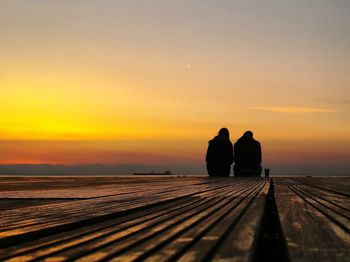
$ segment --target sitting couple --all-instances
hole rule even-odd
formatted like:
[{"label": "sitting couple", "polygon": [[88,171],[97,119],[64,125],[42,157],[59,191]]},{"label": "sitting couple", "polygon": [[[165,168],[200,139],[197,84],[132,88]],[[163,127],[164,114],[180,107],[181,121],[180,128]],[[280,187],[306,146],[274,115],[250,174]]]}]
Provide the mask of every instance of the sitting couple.
[{"label": "sitting couple", "polygon": [[222,128],[214,139],[210,140],[206,156],[207,168],[209,176],[214,176],[226,177],[230,176],[230,172],[232,163],[235,162],[233,170],[235,176],[260,176],[262,169],[261,165],[262,157],[261,148],[260,143],[253,138],[253,133],[250,131],[246,131],[241,138],[239,138],[233,147],[229,137],[229,132],[227,128]]}]

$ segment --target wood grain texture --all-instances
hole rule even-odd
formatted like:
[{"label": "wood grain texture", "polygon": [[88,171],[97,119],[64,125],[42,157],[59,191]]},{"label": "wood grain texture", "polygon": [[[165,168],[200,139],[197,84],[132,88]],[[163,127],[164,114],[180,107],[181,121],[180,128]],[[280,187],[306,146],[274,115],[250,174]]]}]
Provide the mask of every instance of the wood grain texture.
[{"label": "wood grain texture", "polygon": [[[1,190],[0,195],[3,205],[0,227],[0,259],[10,261],[50,260],[61,261],[68,259],[86,261],[120,259],[128,261],[142,258],[155,259],[171,250],[166,257],[174,255],[188,256],[193,251],[178,253],[189,248],[185,240],[191,237],[197,239],[191,245],[191,250],[201,250],[208,240],[218,237],[230,227],[232,221],[238,220],[242,212],[267,184],[263,178],[248,178],[166,177],[101,177],[97,178],[67,177],[56,177],[42,178],[32,177],[19,179],[7,178],[0,182]],[[5,206],[12,201],[15,205],[11,207]],[[214,242],[207,247],[214,246]]]},{"label": "wood grain texture", "polygon": [[[84,261],[189,261],[253,261],[257,238],[261,231],[260,224],[263,218],[266,196],[271,183],[263,178],[224,178],[159,176],[149,177],[128,177],[0,177],[0,261],[63,261],[67,260]],[[348,261],[350,246],[350,203],[349,198],[350,178],[312,177],[284,177],[274,179],[277,208],[291,261]]]},{"label": "wood grain texture", "polygon": [[[349,178],[297,178],[293,179],[287,178],[276,179],[276,200],[281,220],[282,228],[288,247],[289,254],[292,261],[349,261],[350,251],[350,236],[349,231],[350,225],[348,205],[350,199],[346,197],[347,194],[345,185],[349,185]],[[339,182],[339,188],[336,186]]]}]

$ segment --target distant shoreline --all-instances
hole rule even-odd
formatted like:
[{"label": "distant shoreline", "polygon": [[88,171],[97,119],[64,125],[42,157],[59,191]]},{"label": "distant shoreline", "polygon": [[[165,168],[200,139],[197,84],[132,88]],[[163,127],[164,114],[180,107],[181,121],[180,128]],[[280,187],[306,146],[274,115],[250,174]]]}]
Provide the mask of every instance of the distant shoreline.
[{"label": "distant shoreline", "polygon": [[[208,177],[208,175],[206,174],[196,174],[198,175],[192,174],[188,175],[184,174],[160,175],[156,174],[152,175],[148,175],[144,174],[144,175],[122,174],[46,174],[0,174],[0,177],[119,177],[117,176],[124,177],[200,177]],[[350,174],[331,175],[327,174],[315,174],[311,175],[307,174],[301,175],[303,174],[271,174],[270,177],[345,177],[350,176]],[[231,175],[230,177],[232,178],[235,176]],[[264,176],[260,177],[264,178]]]}]

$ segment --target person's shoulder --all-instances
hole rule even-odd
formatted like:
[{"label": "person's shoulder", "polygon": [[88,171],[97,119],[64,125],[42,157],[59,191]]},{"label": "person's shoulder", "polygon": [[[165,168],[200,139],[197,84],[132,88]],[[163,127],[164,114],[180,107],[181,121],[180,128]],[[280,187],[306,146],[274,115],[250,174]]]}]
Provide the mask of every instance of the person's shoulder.
[{"label": "person's shoulder", "polygon": [[214,138],[210,140],[209,139],[208,144],[211,144],[216,143],[216,139]]},{"label": "person's shoulder", "polygon": [[237,145],[242,143],[242,139],[238,139],[234,142],[235,146],[237,143]]}]

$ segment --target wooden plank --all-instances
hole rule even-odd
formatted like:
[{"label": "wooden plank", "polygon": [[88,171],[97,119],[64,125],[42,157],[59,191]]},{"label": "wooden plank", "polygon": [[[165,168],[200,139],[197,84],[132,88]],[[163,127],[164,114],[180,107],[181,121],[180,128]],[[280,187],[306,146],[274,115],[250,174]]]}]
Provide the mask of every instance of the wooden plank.
[{"label": "wooden plank", "polygon": [[154,185],[165,189],[174,187],[173,183],[177,184],[179,182],[184,185],[191,185],[201,183],[209,183],[209,181],[201,181],[190,179],[192,178],[179,181],[175,178],[170,179],[155,179],[148,181],[141,180],[137,182],[131,183],[124,179],[120,183],[114,180],[113,183],[106,185],[98,185],[83,183],[82,186],[79,182],[73,189],[71,184],[68,188],[50,188],[47,184],[40,187],[23,190],[21,187],[21,182],[16,188],[16,190],[7,190],[7,184],[0,192],[0,199],[68,199],[66,198],[81,199],[95,198],[125,194],[130,194],[138,192],[145,192],[145,187]]},{"label": "wooden plank", "polygon": [[[83,239],[83,241],[88,242],[84,244],[73,241],[77,241],[78,237],[69,241],[63,242],[50,247],[55,249],[48,250],[52,253],[48,258],[53,259],[59,259],[60,257],[75,256],[79,253],[79,249],[82,254],[86,253],[86,250],[90,250],[95,246],[90,246],[95,242],[97,250],[100,250],[101,242],[101,238],[97,238],[99,233],[105,240],[107,237],[107,243],[110,243],[111,239],[111,235],[107,235],[114,230],[117,230],[112,237],[126,237],[131,234],[133,234],[131,237],[137,241],[136,239],[147,239],[148,230],[143,230],[145,227],[153,225],[148,223],[155,223],[161,219],[166,223],[173,223],[177,219],[182,218],[171,211],[169,208],[169,214],[163,210],[163,218],[160,215],[160,213],[148,214],[148,216],[152,216],[155,218],[151,221],[146,222],[142,224],[142,219],[145,219],[147,214],[142,217],[138,218],[141,223],[127,229],[121,231],[120,224],[116,229],[115,227],[107,228],[105,232],[101,232],[99,231],[89,234],[88,238]],[[200,200],[203,205],[208,205],[208,201],[218,201],[220,202],[218,198],[227,198],[226,194],[234,194],[239,190],[245,189],[248,184],[242,184],[239,188],[235,182],[232,186],[219,188],[209,193],[204,193],[192,197]],[[24,254],[18,258],[25,260],[25,258],[35,257],[39,255],[48,254],[45,250],[45,248],[41,249],[40,246],[36,253],[31,252]],[[192,206],[188,206],[186,211],[185,209],[175,211],[178,212],[183,212],[182,217],[192,215],[190,212],[195,212],[196,208]],[[150,227],[152,228],[157,227],[159,231],[160,224]],[[132,244],[135,241],[127,241],[126,243]],[[79,246],[74,248],[74,244]],[[170,220],[169,217],[173,217]],[[86,231],[86,227],[85,229],[82,231]],[[54,254],[51,252],[57,252]],[[89,241],[89,239],[94,241]],[[46,248],[46,250],[51,248]],[[60,252],[56,251],[60,250]]]},{"label": "wooden plank", "polygon": [[[209,191],[213,191],[213,194],[215,191],[215,196],[220,196],[220,192],[223,192],[217,189],[227,190],[228,185],[224,186],[220,185],[220,183],[215,183],[216,186],[211,185],[213,186],[208,187],[208,184],[206,187],[202,188],[202,190],[202,191],[198,192],[198,196],[196,197],[205,197],[201,195],[204,192]],[[241,184],[238,180],[237,182],[239,183],[234,183],[236,184],[229,186],[231,187],[230,189],[232,192],[232,189],[238,189],[238,187],[244,187],[244,184],[243,179]],[[216,182],[219,182],[217,179]],[[226,183],[227,185],[227,181],[226,179]],[[203,190],[204,188],[205,190],[203,192]],[[159,202],[159,199],[158,200]]]},{"label": "wooden plank", "polygon": [[[332,191],[326,186],[330,184],[327,179],[320,178],[318,182],[317,181],[317,186],[313,185],[310,185],[309,181],[310,180],[306,178],[302,179],[299,178],[299,179],[294,180],[301,184],[299,186],[306,190],[310,193],[316,193],[319,198],[332,204],[333,205],[348,211],[350,210],[350,205],[349,196],[346,196],[343,191],[339,194],[337,189],[333,187]],[[338,186],[341,186],[348,179],[343,179],[339,181],[338,182],[338,178],[334,178],[340,185]],[[350,184],[347,191],[350,192]]]},{"label": "wooden plank", "polygon": [[[9,235],[19,233],[14,230],[19,229],[26,231],[35,230],[35,226],[41,226],[43,223],[48,226],[66,223],[65,219],[70,219],[70,221],[79,218],[85,218],[104,215],[113,212],[121,211],[126,209],[154,203],[160,199],[164,200],[179,197],[183,197],[187,195],[207,189],[210,183],[196,184],[183,184],[181,183],[170,188],[153,186],[151,190],[144,190],[138,194],[131,194],[120,196],[116,196],[94,199],[85,200],[78,202],[71,202],[63,204],[58,204],[48,205],[44,207],[36,207],[17,210],[11,210],[2,213],[2,218],[0,228],[0,237],[4,237]],[[222,180],[216,180],[214,185],[225,184]],[[32,225],[34,225],[33,229],[25,228]],[[90,213],[92,209],[95,213]],[[14,232],[10,233],[12,229]]]},{"label": "wooden plank", "polygon": [[[204,192],[206,193],[199,194],[191,199],[182,199],[152,208],[141,211],[119,218],[109,220],[88,226],[50,236],[18,246],[11,247],[4,250],[4,253],[11,256],[23,254],[23,252],[27,256],[44,255],[65,248],[65,246],[71,246],[75,243],[69,242],[79,239],[82,243],[88,234],[98,233],[112,226],[126,227],[124,225],[136,224],[140,221],[145,221],[154,217],[160,216],[164,214],[170,213],[174,210],[191,205],[199,201],[203,197],[209,196],[213,192]],[[39,251],[34,254],[29,251]]]},{"label": "wooden plank", "polygon": [[[319,209],[315,208],[315,203],[307,195],[297,194],[293,189],[293,180],[285,181],[282,179],[275,179],[280,181],[276,186],[276,197],[277,205],[280,216],[282,228],[287,244],[290,257],[292,261],[346,261],[350,254],[349,248],[350,244],[350,238],[348,233],[341,227],[322,213]],[[294,184],[299,185],[297,181]],[[347,222],[346,226],[350,225]]]},{"label": "wooden plank", "polygon": [[[57,178],[31,177],[18,181],[13,178],[6,178],[0,181],[0,197],[0,208],[12,203],[18,203],[17,209],[12,208],[2,211],[0,223],[0,261],[11,261],[52,260],[56,261],[69,260],[89,261],[93,260],[140,261],[178,260],[183,261],[205,260],[226,261],[245,261],[253,259],[257,240],[261,241],[257,236],[262,218],[266,195],[269,185],[266,180],[257,178],[157,177],[114,177],[103,179],[96,177],[81,178],[73,177]],[[274,179],[276,187],[275,194],[283,232],[286,240],[291,261],[346,261],[350,254],[350,215],[348,191],[350,183],[348,178],[285,177]],[[45,188],[45,196],[37,195]],[[14,239],[10,244],[5,245],[6,241]]]},{"label": "wooden plank", "polygon": [[141,261],[145,260],[147,258],[154,261],[165,260],[178,260],[178,255],[191,246],[191,242],[195,242],[197,238],[205,237],[207,232],[218,223],[229,216],[233,210],[240,210],[241,206],[240,205],[243,200],[247,196],[258,190],[260,182],[250,187],[246,187],[242,194],[234,196],[232,200],[228,201],[226,205],[218,210],[203,218],[201,215],[200,219],[190,218],[194,221],[189,220],[172,229],[167,231],[156,237],[154,237],[148,241],[134,247],[112,259],[118,261],[133,259]]},{"label": "wooden plank", "polygon": [[[72,249],[68,250],[68,253],[58,254],[58,258],[63,255],[72,259],[82,258],[87,261],[92,259],[94,260],[105,257],[116,252],[120,252],[129,248],[133,245],[138,242],[146,241],[154,237],[154,235],[164,234],[164,230],[171,228],[192,217],[201,210],[205,210],[210,206],[216,205],[222,200],[226,198],[226,194],[218,198],[214,195],[210,198],[205,198],[197,205],[184,210],[180,210],[176,213],[170,214],[165,218],[158,218],[150,223],[142,224],[137,227],[129,228],[127,233],[125,232],[104,236],[100,239],[92,241],[80,249]],[[90,251],[97,251],[90,254],[86,254],[88,249]],[[227,194],[235,194],[231,189]]]},{"label": "wooden plank", "polygon": [[[247,193],[236,198],[235,201],[231,201],[227,210],[222,210],[213,216],[207,219],[200,224],[184,233],[173,241],[161,249],[156,248],[151,256],[146,259],[149,261],[157,261],[162,260],[162,258],[181,261],[199,261],[211,258],[217,253],[218,249],[227,247],[230,243],[224,243],[229,234],[232,232],[234,227],[238,231],[237,225],[241,218],[259,193],[264,187],[264,182],[262,182],[251,188]],[[146,247],[143,251],[143,255],[138,257],[141,262],[145,257],[145,252],[150,249]],[[229,257],[230,260],[237,259],[237,254],[231,254]],[[218,257],[215,259],[223,259]],[[240,224],[245,226],[245,223]]]},{"label": "wooden plank", "polygon": [[293,180],[316,188],[326,190],[333,193],[345,196],[346,197],[350,197],[350,177],[335,177],[331,178],[327,177],[311,177],[309,178],[293,178]]},{"label": "wooden plank", "polygon": [[[122,227],[121,223],[127,221],[127,224],[134,223],[139,223],[136,221],[146,221],[151,217],[158,217],[164,214],[170,213],[174,210],[180,209],[184,207],[192,208],[192,205],[213,194],[218,195],[227,193],[229,189],[226,187],[218,187],[211,190],[194,195],[190,198],[177,200],[164,205],[160,205],[156,207],[140,211],[127,216],[110,220],[82,228],[55,235],[54,237],[49,236],[49,237],[36,241],[32,241],[28,244],[11,248],[6,249],[5,254],[14,253],[22,253],[31,249],[36,249],[46,247],[50,249],[54,248],[53,252],[63,248],[68,245],[69,246],[73,245],[70,241],[76,242],[76,237],[82,242],[87,240],[86,235],[91,234],[93,239],[96,237],[96,233],[100,234],[100,230],[108,229],[112,226],[117,226]],[[47,249],[44,253],[40,251],[39,253],[43,254],[47,253]],[[221,191],[217,192],[218,188]]]},{"label": "wooden plank", "polygon": [[255,248],[255,240],[258,234],[260,229],[260,225],[267,195],[269,187],[268,180],[262,189],[259,193],[253,200],[253,201],[243,215],[233,227],[226,235],[222,236],[224,242],[219,247],[215,252],[213,259],[215,261],[251,261]]},{"label": "wooden plank", "polygon": [[72,247],[95,239],[114,232],[120,232],[127,229],[132,226],[136,226],[142,223],[149,222],[159,217],[170,214],[174,211],[186,208],[190,208],[201,200],[201,198],[195,198],[187,201],[180,200],[154,208],[140,211],[127,216],[111,220],[108,220],[97,225],[91,225],[83,228],[79,228],[75,230],[66,232],[56,235],[53,237],[50,236],[28,244],[23,247],[17,247],[13,249],[14,253],[18,253],[18,248],[22,249],[20,253],[24,253],[19,257],[23,260],[23,254],[26,257],[33,257],[44,256],[59,251],[72,248]]},{"label": "wooden plank", "polygon": [[[333,213],[334,212],[348,220],[350,220],[350,209],[349,209],[343,205],[345,205],[349,204],[346,202],[350,200],[342,196],[335,196],[333,193],[331,197],[329,193],[325,196],[321,190],[319,190],[301,185],[293,185],[292,188],[309,199],[309,201],[311,201],[320,208],[325,209],[323,208],[329,209],[324,212],[328,213],[328,211]],[[342,203],[340,204],[337,203]]]},{"label": "wooden plank", "polygon": [[37,206],[41,206],[58,203],[65,203],[74,200],[78,200],[76,199],[66,199],[62,198],[64,199],[32,199],[28,200],[18,199],[0,199],[0,211],[10,210],[30,207]]}]

